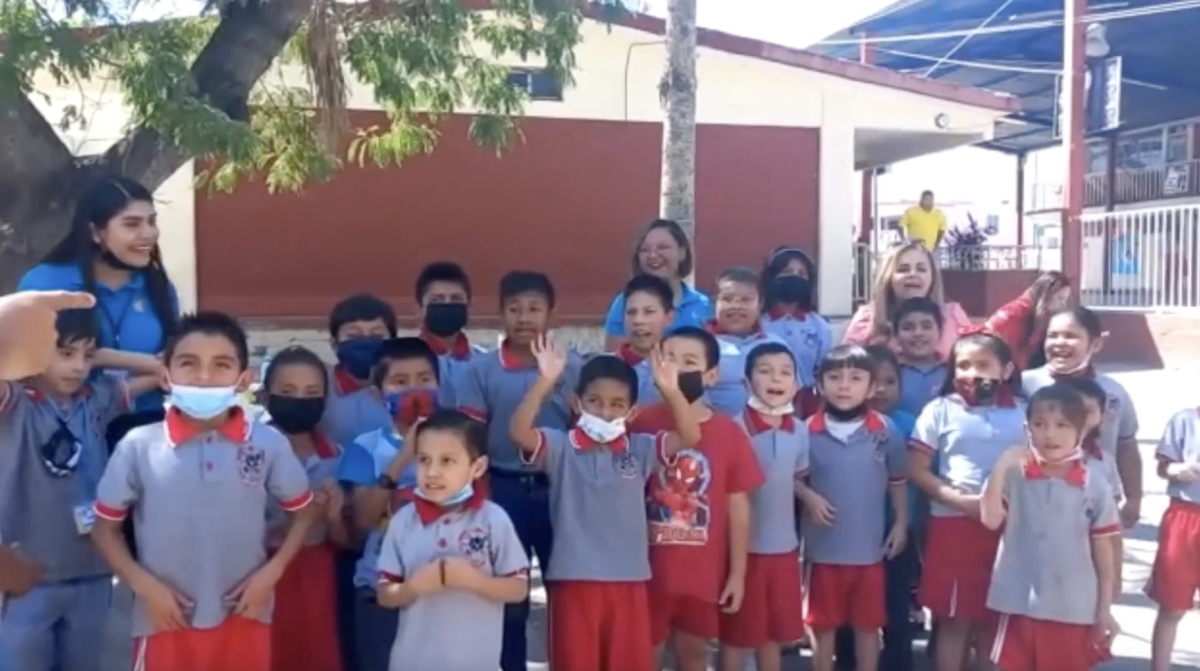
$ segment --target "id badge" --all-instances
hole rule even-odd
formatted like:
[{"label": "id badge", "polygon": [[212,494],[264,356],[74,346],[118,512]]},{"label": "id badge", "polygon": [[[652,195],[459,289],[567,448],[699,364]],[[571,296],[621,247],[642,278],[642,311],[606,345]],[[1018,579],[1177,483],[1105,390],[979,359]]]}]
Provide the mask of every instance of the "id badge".
[{"label": "id badge", "polygon": [[95,514],[93,504],[80,504],[73,507],[73,512],[77,533],[81,535],[87,535],[91,533],[95,520]]}]

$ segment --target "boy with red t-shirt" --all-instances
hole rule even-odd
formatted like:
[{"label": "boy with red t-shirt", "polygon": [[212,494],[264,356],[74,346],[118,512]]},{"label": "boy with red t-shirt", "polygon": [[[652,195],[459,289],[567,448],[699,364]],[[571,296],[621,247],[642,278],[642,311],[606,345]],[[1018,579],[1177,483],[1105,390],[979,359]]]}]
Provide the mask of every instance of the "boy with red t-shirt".
[{"label": "boy with red t-shirt", "polygon": [[[650,583],[651,635],[659,654],[671,634],[679,671],[705,671],[708,660],[708,641],[718,637],[720,612],[737,612],[743,599],[746,562],[750,539],[750,493],[765,480],[747,435],[733,419],[713,412],[704,399],[705,388],[717,382],[719,346],[714,336],[699,328],[681,326],[662,343],[665,359],[679,368],[679,388],[696,409],[702,430],[698,447],[681,450],[651,478],[648,493],[648,511],[652,576]],[[664,405],[651,406],[637,418],[634,432],[673,430],[671,414]]]}]

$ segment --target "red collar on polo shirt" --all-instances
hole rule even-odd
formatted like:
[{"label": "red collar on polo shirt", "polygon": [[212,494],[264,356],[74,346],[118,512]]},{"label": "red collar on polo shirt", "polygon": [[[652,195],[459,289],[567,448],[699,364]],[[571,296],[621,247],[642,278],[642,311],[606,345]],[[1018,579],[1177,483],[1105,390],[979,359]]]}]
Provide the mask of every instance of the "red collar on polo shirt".
[{"label": "red collar on polo shirt", "polygon": [[795,419],[793,415],[784,415],[780,424],[775,426],[767,422],[763,414],[747,406],[744,413],[746,419],[745,424],[746,428],[751,436],[778,429],[789,433],[793,433],[795,429]]},{"label": "red collar on polo shirt", "polygon": [[[868,410],[863,419],[865,428],[870,432],[874,433],[884,430],[886,426],[883,416],[875,410]],[[810,431],[823,432],[827,430],[827,421],[826,414],[823,410],[817,412],[806,421]]]},{"label": "red collar on polo shirt", "polygon": [[497,351],[502,368],[506,370],[517,370],[537,367],[537,362],[531,356],[527,359],[522,357],[515,353],[513,348],[508,345],[507,339],[503,339],[500,344]]},{"label": "red collar on polo shirt", "polygon": [[730,334],[722,329],[716,319],[711,319],[705,325],[705,330],[711,334],[716,336],[727,335],[734,335],[734,337],[743,337],[762,336],[764,333],[760,322],[756,321],[751,332],[745,335],[738,335]]},{"label": "red collar on polo shirt", "polygon": [[1095,379],[1097,374],[1094,366],[1090,365],[1075,372],[1062,374],[1056,373],[1051,369],[1047,368],[1051,378],[1056,380],[1077,379]]},{"label": "red collar on polo shirt", "polygon": [[351,394],[367,387],[368,385],[356,379],[340,365],[335,367],[333,373],[334,381],[334,385],[338,394],[343,395]]},{"label": "red collar on polo shirt", "polygon": [[628,343],[623,343],[616,352],[616,356],[632,366],[636,366],[646,358],[634,351]]},{"label": "red collar on polo shirt", "polygon": [[[167,438],[172,445],[178,446],[199,435],[206,433],[211,430],[198,425],[175,408],[171,408],[166,412],[165,425]],[[250,425],[241,407],[230,410],[225,422],[215,430],[231,442],[240,444],[247,441]]]},{"label": "red collar on polo shirt", "polygon": [[768,316],[775,321],[784,318],[792,318],[803,322],[807,318],[808,311],[796,306],[790,306],[778,304],[771,307],[768,311]]},{"label": "red collar on polo shirt", "polygon": [[569,431],[568,436],[571,445],[576,449],[583,451],[587,451],[601,446],[608,447],[614,454],[622,454],[628,450],[628,435],[623,435],[609,443],[601,443],[588,436],[585,432],[578,428],[574,428]]},{"label": "red collar on polo shirt", "polygon": [[1081,488],[1085,486],[1086,480],[1086,468],[1081,458],[1072,462],[1066,473],[1057,476],[1047,473],[1042,463],[1035,458],[1027,458],[1024,467],[1024,475],[1027,480],[1045,480],[1057,477],[1063,480],[1070,485]]},{"label": "red collar on polo shirt", "polygon": [[488,499],[488,492],[484,479],[479,477],[473,484],[474,492],[470,499],[458,506],[446,508],[417,496],[413,496],[413,505],[422,524],[429,525],[437,521],[445,515],[460,511],[468,511],[480,509]]},{"label": "red collar on polo shirt", "polygon": [[448,354],[453,358],[460,361],[469,360],[472,352],[469,339],[462,331],[456,334],[449,345],[444,340],[422,330],[420,336],[438,356],[444,356]]}]

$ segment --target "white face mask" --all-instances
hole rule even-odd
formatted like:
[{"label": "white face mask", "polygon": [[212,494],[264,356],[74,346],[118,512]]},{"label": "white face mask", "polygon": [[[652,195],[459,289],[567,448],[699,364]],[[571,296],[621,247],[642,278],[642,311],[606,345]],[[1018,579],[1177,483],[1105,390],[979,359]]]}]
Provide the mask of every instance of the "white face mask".
[{"label": "white face mask", "polygon": [[794,414],[795,410],[792,402],[780,406],[774,407],[768,405],[756,396],[751,395],[748,400],[748,407],[761,414],[769,416],[784,416]]},{"label": "white face mask", "polygon": [[587,436],[598,443],[609,444],[626,434],[626,419],[622,417],[609,421],[583,411],[577,423],[577,427]]}]

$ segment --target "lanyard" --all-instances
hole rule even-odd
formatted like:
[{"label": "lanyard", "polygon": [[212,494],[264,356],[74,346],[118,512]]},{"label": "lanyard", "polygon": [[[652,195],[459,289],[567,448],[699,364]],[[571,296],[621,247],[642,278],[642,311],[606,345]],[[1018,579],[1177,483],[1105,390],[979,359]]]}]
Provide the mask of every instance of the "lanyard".
[{"label": "lanyard", "polygon": [[135,295],[131,294],[123,304],[122,308],[116,316],[110,311],[104,301],[97,300],[97,306],[112,331],[114,346],[115,349],[121,349],[121,332],[123,324],[130,310],[137,299]]},{"label": "lanyard", "polygon": [[[92,435],[89,400],[85,398],[78,404],[73,404],[69,411],[64,414],[55,402],[51,401],[50,404],[62,428],[72,436],[79,453],[78,463],[75,468],[75,475],[83,501],[90,502],[96,498],[96,492],[102,472],[101,460],[95,452],[96,436]],[[80,436],[70,429],[70,419],[82,411]]]}]

